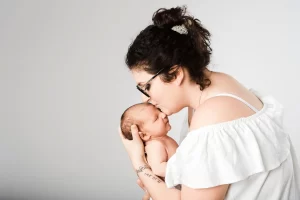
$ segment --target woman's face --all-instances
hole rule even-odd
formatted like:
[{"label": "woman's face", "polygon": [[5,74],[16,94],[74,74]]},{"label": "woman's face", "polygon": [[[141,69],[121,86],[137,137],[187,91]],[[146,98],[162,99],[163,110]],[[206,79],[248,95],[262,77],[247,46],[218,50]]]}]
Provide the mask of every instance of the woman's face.
[{"label": "woman's face", "polygon": [[180,95],[180,88],[176,85],[174,81],[167,83],[163,82],[160,78],[160,76],[155,77],[146,87],[145,83],[153,77],[153,75],[146,72],[147,71],[141,70],[133,70],[131,71],[136,82],[147,94],[149,94],[150,98],[141,93],[143,97],[143,101],[148,101],[154,105],[167,115],[169,116],[173,114],[174,113],[178,112],[183,108],[182,103],[178,97],[183,95]]}]

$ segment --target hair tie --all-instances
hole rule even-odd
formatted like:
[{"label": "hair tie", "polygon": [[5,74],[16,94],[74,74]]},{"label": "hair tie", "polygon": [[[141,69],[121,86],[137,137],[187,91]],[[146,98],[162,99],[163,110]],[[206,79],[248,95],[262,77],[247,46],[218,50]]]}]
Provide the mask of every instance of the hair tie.
[{"label": "hair tie", "polygon": [[180,34],[184,34],[187,35],[188,33],[188,31],[186,27],[184,26],[186,25],[181,24],[183,25],[177,25],[172,27],[171,29],[176,32]]}]

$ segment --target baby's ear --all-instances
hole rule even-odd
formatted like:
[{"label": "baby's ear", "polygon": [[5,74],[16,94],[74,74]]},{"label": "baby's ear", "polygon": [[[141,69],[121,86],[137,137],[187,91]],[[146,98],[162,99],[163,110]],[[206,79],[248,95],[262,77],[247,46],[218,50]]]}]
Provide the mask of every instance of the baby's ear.
[{"label": "baby's ear", "polygon": [[145,141],[149,140],[151,136],[145,133],[141,132],[139,132],[139,134],[142,140]]}]

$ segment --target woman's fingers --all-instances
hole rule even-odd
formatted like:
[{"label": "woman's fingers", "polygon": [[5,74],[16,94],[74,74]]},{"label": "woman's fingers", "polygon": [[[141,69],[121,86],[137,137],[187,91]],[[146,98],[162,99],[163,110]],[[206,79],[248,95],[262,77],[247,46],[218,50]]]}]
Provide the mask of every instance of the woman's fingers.
[{"label": "woman's fingers", "polygon": [[132,125],[131,127],[132,137],[133,135],[133,140],[130,140],[126,139],[120,129],[119,128],[119,133],[123,144],[132,162],[132,163],[137,164],[145,161],[145,152],[144,145],[141,138],[140,138],[137,126],[136,125]]},{"label": "woman's fingers", "polygon": [[122,132],[120,126],[119,128],[119,134],[122,142],[127,152],[127,154],[128,152],[130,156],[130,142],[132,142],[125,138],[125,137]]},{"label": "woman's fingers", "polygon": [[134,135],[138,134],[138,130],[136,125],[132,125],[131,128],[131,133]]},{"label": "woman's fingers", "polygon": [[126,145],[124,144],[128,141],[123,134],[120,127],[118,129],[119,134],[123,144]]},{"label": "woman's fingers", "polygon": [[131,131],[132,135],[134,141],[140,141],[141,139],[139,134],[138,129],[136,125],[132,125],[131,127]]},{"label": "woman's fingers", "polygon": [[142,200],[149,200],[150,199],[150,195],[147,191],[142,182],[140,179],[137,179],[137,183],[145,192],[144,196],[143,196]]},{"label": "woman's fingers", "polygon": [[120,136],[122,140],[122,142],[125,138],[122,132],[120,127],[118,127],[118,131]]},{"label": "woman's fingers", "polygon": [[143,184],[140,179],[137,179],[137,183],[139,186],[140,187],[145,191],[144,185]]},{"label": "woman's fingers", "polygon": [[142,199],[143,200],[150,200],[150,194],[147,192],[146,191]]}]

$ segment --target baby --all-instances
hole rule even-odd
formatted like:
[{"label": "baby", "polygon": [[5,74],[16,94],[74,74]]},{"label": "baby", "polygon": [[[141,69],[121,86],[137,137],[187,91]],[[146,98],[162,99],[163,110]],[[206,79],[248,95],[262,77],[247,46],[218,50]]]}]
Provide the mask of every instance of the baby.
[{"label": "baby", "polygon": [[165,176],[167,162],[171,156],[175,153],[178,146],[175,140],[166,135],[171,128],[168,118],[165,114],[161,112],[153,105],[149,103],[140,103],[132,106],[125,110],[121,118],[121,129],[123,134],[126,139],[132,140],[131,127],[133,124],[137,125],[141,139],[144,141],[145,147],[146,159],[154,174],[158,175],[163,181]]}]

